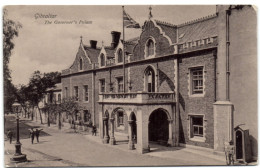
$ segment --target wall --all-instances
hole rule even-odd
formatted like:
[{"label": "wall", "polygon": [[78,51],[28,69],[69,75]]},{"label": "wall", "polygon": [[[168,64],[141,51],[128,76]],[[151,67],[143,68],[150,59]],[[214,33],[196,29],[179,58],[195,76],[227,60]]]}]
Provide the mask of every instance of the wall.
[{"label": "wall", "polygon": [[[215,97],[214,92],[215,87],[214,74],[214,61],[213,50],[209,51],[199,52],[187,55],[181,58],[179,65],[179,84],[180,116],[180,142],[194,145],[206,147],[213,148],[214,144],[214,130],[213,123],[214,125],[213,116],[213,105]],[[189,68],[197,66],[204,66],[204,91],[205,95],[201,97],[195,97],[189,96]],[[204,133],[206,138],[205,142],[201,142],[193,141],[189,140],[189,131],[188,124],[189,126],[188,114],[201,114],[205,115],[204,121],[205,127]]]},{"label": "wall", "polygon": [[257,141],[258,132],[257,103],[257,30],[257,19],[256,11],[251,7],[246,6],[241,10],[232,10],[230,17],[230,82],[230,99],[234,106],[234,125],[235,127],[240,124],[245,124],[249,129],[250,138],[252,145],[252,154],[256,157],[258,153],[257,148],[258,148]]}]

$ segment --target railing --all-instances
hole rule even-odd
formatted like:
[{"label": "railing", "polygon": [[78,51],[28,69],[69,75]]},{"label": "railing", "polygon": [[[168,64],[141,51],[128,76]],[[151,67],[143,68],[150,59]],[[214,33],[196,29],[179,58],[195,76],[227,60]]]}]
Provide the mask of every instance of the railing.
[{"label": "railing", "polygon": [[151,104],[170,103],[174,103],[175,101],[175,96],[174,92],[170,91],[172,92],[157,93],[153,92],[153,93],[144,92],[128,93],[103,93],[99,94],[99,103],[117,103],[136,104]]}]

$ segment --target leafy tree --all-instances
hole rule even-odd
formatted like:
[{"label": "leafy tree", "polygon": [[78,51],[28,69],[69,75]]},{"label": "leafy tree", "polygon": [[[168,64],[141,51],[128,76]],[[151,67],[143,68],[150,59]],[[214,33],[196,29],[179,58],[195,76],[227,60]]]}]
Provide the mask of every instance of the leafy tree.
[{"label": "leafy tree", "polygon": [[28,114],[29,113],[28,109],[30,106],[30,102],[29,104],[30,98],[30,88],[28,86],[24,85],[20,85],[18,89],[17,90],[17,98],[23,109],[25,113],[25,118],[27,113]]},{"label": "leafy tree", "polygon": [[42,122],[42,117],[41,110],[39,107],[39,103],[44,97],[48,88],[50,88],[54,87],[56,83],[55,83],[60,77],[60,73],[56,72],[46,73],[43,74],[39,72],[41,71],[35,71],[32,75],[29,82],[29,86],[30,101],[33,106],[38,108],[40,116],[41,124]]},{"label": "leafy tree", "polygon": [[13,51],[15,45],[14,44],[13,39],[18,36],[19,29],[23,26],[19,23],[14,21],[7,18],[8,12],[5,8],[3,11],[3,62],[4,82],[4,103],[5,111],[11,111],[11,106],[13,103],[15,99],[15,88],[13,84],[12,84],[10,71],[8,66],[12,52],[12,49]]},{"label": "leafy tree", "polygon": [[71,118],[72,119],[71,124],[73,124],[74,130],[75,128],[75,118],[77,113],[81,110],[82,110],[82,107],[77,103],[75,98],[70,97],[68,98],[64,98],[62,102],[59,106],[59,110],[58,111],[60,117],[61,115],[61,113],[66,113],[67,116],[68,114]]}]

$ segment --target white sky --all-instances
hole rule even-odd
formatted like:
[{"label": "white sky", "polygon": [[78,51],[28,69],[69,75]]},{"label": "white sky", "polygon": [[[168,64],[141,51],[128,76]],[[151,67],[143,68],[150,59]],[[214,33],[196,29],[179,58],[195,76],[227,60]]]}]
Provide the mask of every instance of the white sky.
[{"label": "white sky", "polygon": [[[111,41],[111,31],[118,31],[122,32],[122,6],[5,6],[8,10],[8,18],[19,22],[24,26],[19,32],[19,37],[15,39],[15,48],[11,57],[9,66],[12,71],[12,80],[15,85],[20,84],[27,84],[30,76],[35,70],[39,70],[43,72],[60,71],[67,68],[72,64],[79,46],[80,38],[81,34],[83,37],[83,43],[88,45],[90,40],[98,40],[98,46],[101,46],[101,42],[103,39],[105,45],[110,45]],[[215,13],[216,9],[215,5],[207,6],[200,6],[196,5],[184,6],[169,6],[171,5],[158,6],[152,5],[152,13],[154,18],[160,20],[169,22],[174,24],[178,24]],[[148,19],[149,10],[149,6],[125,6],[126,12],[141,25]],[[92,21],[92,24],[82,24],[84,25],[75,24],[69,25],[45,24],[45,20],[56,21],[54,20],[65,21],[75,20],[79,22],[81,20]],[[126,29],[126,39],[136,37],[140,34],[140,30],[132,29]],[[50,14],[57,15],[57,17],[53,19],[35,19],[35,14]]]}]

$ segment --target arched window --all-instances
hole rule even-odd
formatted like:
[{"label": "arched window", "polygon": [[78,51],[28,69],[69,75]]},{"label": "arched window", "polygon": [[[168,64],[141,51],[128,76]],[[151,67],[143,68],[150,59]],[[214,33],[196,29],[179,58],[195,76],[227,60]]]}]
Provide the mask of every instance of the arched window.
[{"label": "arched window", "polygon": [[152,39],[149,39],[147,43],[147,47],[146,45],[147,49],[147,54],[148,58],[149,56],[153,56],[154,55],[154,51],[155,47],[154,49],[154,43]]},{"label": "arched window", "polygon": [[79,64],[79,69],[82,70],[83,68],[83,64],[82,59],[80,59]]},{"label": "arched window", "polygon": [[155,92],[155,74],[154,70],[150,67],[148,67],[145,72],[145,88],[147,92]]},{"label": "arched window", "polygon": [[100,64],[102,66],[100,67],[105,66],[105,58],[104,54],[101,54],[100,59]]},{"label": "arched window", "polygon": [[117,59],[118,63],[124,62],[123,61],[123,54],[122,49],[119,49],[118,54],[118,58]]}]

